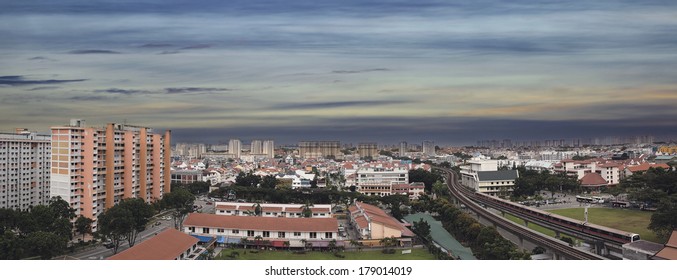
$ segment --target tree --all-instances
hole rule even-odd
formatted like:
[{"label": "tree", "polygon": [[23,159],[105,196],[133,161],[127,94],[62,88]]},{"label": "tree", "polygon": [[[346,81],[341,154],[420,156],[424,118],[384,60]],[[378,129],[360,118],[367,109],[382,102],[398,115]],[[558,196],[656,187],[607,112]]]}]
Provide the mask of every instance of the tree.
[{"label": "tree", "polygon": [[160,203],[163,209],[171,209],[170,215],[173,217],[175,229],[181,229],[182,223],[186,216],[193,210],[192,206],[195,199],[194,195],[189,192],[185,189],[179,188],[167,194],[166,193]]},{"label": "tree", "polygon": [[290,246],[290,242],[288,241],[284,241],[283,244],[283,246],[287,248],[289,251]]},{"label": "tree", "polygon": [[262,188],[275,189],[278,183],[276,178],[272,175],[268,175],[268,176],[263,177],[260,183],[260,185]]},{"label": "tree", "polygon": [[252,205],[252,207],[254,210],[252,214],[254,214],[254,216],[261,216],[262,214],[262,208],[260,204],[258,203],[256,203]]},{"label": "tree", "polygon": [[254,240],[257,247],[257,250],[260,250],[260,245],[263,239],[263,237],[259,235],[255,236]]},{"label": "tree", "polygon": [[89,218],[85,217],[81,215],[76,219],[75,223],[75,227],[78,232],[82,234],[82,239],[84,242],[85,235],[92,232],[91,229],[92,229],[91,225],[93,222],[93,220]]},{"label": "tree", "polygon": [[422,238],[430,242],[430,238],[431,232],[430,226],[427,221],[423,220],[423,218],[421,218],[418,222],[414,221],[413,224],[413,230]]},{"label": "tree", "polygon": [[128,237],[128,233],[134,228],[135,221],[132,213],[127,208],[119,207],[112,207],[100,215],[98,219],[98,232],[105,237],[110,239],[113,246],[113,253],[116,254],[122,241],[123,241]]},{"label": "tree", "polygon": [[650,223],[648,227],[651,230],[660,238],[663,240],[667,240],[673,230],[677,229],[677,195],[673,195],[663,199],[658,205],[657,211],[652,215]]},{"label": "tree", "polygon": [[434,183],[439,180],[442,180],[442,178],[439,174],[424,170],[425,169],[415,169],[409,171],[409,183],[414,182],[424,182],[426,192],[430,192]]},{"label": "tree", "polygon": [[439,196],[446,196],[449,194],[449,190],[447,186],[442,181],[438,180],[433,184],[432,191]]},{"label": "tree", "polygon": [[335,239],[331,239],[333,240],[330,240],[328,244],[328,249],[329,247],[330,252],[334,252],[336,250],[337,246],[337,241]]},{"label": "tree", "polygon": [[25,245],[29,256],[39,256],[43,259],[50,259],[64,252],[66,248],[66,245],[68,240],[64,237],[51,232],[38,231],[33,233],[29,234],[25,240]]},{"label": "tree", "polygon": [[354,239],[350,239],[352,240],[349,240],[349,244],[353,247],[357,247],[359,252],[360,251],[362,250],[362,244],[358,241]]},{"label": "tree", "polygon": [[306,218],[308,218],[312,217],[312,208],[314,205],[314,204],[308,201],[302,206],[302,216]]},{"label": "tree", "polygon": [[249,241],[247,237],[243,237],[240,239],[242,244],[243,244],[245,250],[247,249],[247,245]]},{"label": "tree", "polygon": [[145,203],[144,199],[138,198],[134,198],[132,199],[125,199],[121,201],[118,205],[113,206],[113,208],[118,207],[123,208],[128,210],[127,212],[132,214],[132,226],[128,230],[126,239],[130,247],[134,246],[138,234],[144,230],[150,219],[153,216],[154,212],[150,204]]}]

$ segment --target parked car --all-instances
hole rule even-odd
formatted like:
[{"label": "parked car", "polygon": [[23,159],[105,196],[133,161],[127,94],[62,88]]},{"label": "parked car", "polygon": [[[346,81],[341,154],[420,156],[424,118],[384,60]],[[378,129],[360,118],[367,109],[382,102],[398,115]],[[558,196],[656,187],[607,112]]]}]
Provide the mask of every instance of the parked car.
[{"label": "parked car", "polygon": [[103,244],[105,248],[111,249],[112,248],[115,246],[112,242],[108,242]]}]

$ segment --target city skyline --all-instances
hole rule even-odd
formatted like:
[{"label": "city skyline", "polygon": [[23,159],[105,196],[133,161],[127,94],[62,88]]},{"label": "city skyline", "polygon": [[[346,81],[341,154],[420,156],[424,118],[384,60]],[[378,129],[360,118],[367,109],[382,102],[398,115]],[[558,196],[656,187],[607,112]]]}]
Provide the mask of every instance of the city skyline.
[{"label": "city skyline", "polygon": [[128,123],[171,130],[175,142],[218,143],[232,138],[249,139],[270,138],[281,144],[310,140],[338,140],[342,142],[419,143],[426,139],[440,144],[469,145],[485,139],[565,139],[616,136],[653,135],[657,139],[675,138],[677,111],[677,68],[677,41],[673,40],[677,19],[672,15],[677,2],[655,1],[640,4],[629,1],[607,1],[560,3],[547,1],[446,3],[442,1],[344,1],[338,2],[286,1],[175,1],[169,6],[158,0],[135,2],[69,0],[56,2],[39,0],[0,4],[0,99],[0,131],[12,131],[18,126],[43,133],[74,118],[85,119],[89,124]]}]

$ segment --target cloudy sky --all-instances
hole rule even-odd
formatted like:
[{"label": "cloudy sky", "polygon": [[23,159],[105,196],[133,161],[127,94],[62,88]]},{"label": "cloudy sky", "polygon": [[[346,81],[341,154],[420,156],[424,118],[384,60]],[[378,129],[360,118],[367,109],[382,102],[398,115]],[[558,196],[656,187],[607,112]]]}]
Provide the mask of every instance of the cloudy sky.
[{"label": "cloudy sky", "polygon": [[223,142],[230,138],[273,138],[279,143],[293,143],[299,140],[377,141],[387,143],[430,140],[445,144],[470,144],[477,140],[511,138],[517,140],[616,136],[651,134],[659,138],[677,135],[677,1],[582,1],[512,0],[441,1],[308,0],[280,1],[228,0],[147,0],[137,1],[115,0],[24,0],[0,2],[0,131],[11,131],[18,126],[46,132],[49,126],[65,124],[72,118],[81,118],[93,125],[122,122],[172,130],[175,141]]}]

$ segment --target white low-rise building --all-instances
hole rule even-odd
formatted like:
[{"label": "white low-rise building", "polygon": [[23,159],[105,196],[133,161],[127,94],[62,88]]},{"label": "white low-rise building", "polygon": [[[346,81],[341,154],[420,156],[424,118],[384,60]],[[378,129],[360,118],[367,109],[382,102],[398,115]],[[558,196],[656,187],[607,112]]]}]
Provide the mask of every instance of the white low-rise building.
[{"label": "white low-rise building", "polygon": [[[302,204],[279,204],[265,203],[229,202],[215,202],[216,215],[247,216],[255,216],[257,206],[261,207],[261,212],[260,216],[265,217],[275,217],[298,218],[304,217],[303,215],[303,211],[306,206]],[[312,218],[328,218],[332,217],[331,210],[331,205],[327,204],[320,204],[316,205],[308,205],[312,213]]]},{"label": "white low-rise building", "polygon": [[[199,213],[190,213],[183,224],[183,232],[198,237],[214,237],[219,244],[241,244],[245,242],[250,245],[284,248],[285,247],[307,247],[311,245],[315,247],[328,247],[330,242],[334,240],[338,243],[341,238],[338,233],[338,222],[335,218],[319,219],[306,219],[248,216],[234,216]],[[341,241],[337,246],[343,245]]]}]

